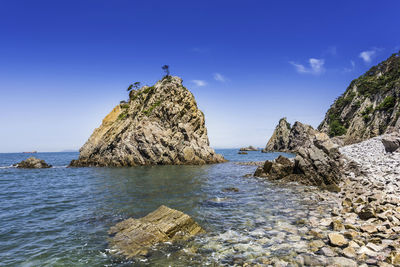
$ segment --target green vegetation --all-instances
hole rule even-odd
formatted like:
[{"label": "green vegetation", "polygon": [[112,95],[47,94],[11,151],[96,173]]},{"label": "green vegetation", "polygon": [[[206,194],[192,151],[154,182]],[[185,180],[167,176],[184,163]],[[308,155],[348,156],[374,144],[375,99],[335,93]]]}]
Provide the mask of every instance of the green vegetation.
[{"label": "green vegetation", "polygon": [[387,111],[393,110],[393,108],[395,105],[395,98],[392,96],[387,96],[376,108],[376,110],[380,110]]},{"label": "green vegetation", "polygon": [[128,103],[124,103],[119,106],[123,109],[128,109],[130,105]]},{"label": "green vegetation", "polygon": [[340,120],[333,120],[329,125],[329,135],[330,137],[339,136],[346,134],[347,130],[339,121]]},{"label": "green vegetation", "polygon": [[361,113],[363,115],[367,115],[373,112],[373,110],[374,110],[372,105],[370,105]]},{"label": "green vegetation", "polygon": [[149,115],[151,114],[153,110],[161,104],[161,101],[158,101],[152,105],[149,109],[143,111],[144,114]]},{"label": "green vegetation", "polygon": [[126,118],[128,114],[127,112],[121,112],[123,113],[119,114],[118,119],[121,120]]}]

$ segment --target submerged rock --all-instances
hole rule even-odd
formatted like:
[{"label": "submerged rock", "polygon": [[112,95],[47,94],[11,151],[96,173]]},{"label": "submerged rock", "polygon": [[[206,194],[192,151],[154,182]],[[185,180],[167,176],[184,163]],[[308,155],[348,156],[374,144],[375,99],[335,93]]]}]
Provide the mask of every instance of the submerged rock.
[{"label": "submerged rock", "polygon": [[179,164],[204,164],[225,162],[224,158],[216,153],[209,145],[204,115],[199,109],[192,93],[182,85],[182,78],[167,76],[153,86],[144,86],[140,90],[130,92],[129,102],[118,105],[105,117],[100,127],[95,130],[89,139],[80,150],[79,159],[71,162],[70,166],[125,166]]},{"label": "submerged rock", "polygon": [[128,259],[138,256],[146,256],[151,246],[164,242],[169,242],[181,240],[185,240],[196,235],[204,232],[204,230],[189,216],[179,211],[167,207],[163,205],[143,218],[138,219],[130,218],[121,222],[110,228],[108,233],[112,236],[110,239],[110,251],[116,255],[121,255]]},{"label": "submerged rock", "polygon": [[18,168],[51,168],[52,166],[48,164],[43,160],[38,159],[34,157],[31,157],[14,165]]}]

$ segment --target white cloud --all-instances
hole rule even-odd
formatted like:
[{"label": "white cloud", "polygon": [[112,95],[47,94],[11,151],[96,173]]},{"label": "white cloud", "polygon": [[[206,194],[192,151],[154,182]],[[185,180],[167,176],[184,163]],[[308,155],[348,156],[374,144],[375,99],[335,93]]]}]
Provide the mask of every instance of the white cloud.
[{"label": "white cloud", "polygon": [[349,68],[345,67],[347,68],[344,68],[344,71],[347,72],[351,72],[355,70],[355,63],[352,59],[350,62],[351,63],[351,67]]},{"label": "white cloud", "polygon": [[372,59],[375,55],[377,51],[375,50],[377,49],[372,49],[374,50],[362,51],[359,55],[359,57],[363,59],[365,63],[370,63]]},{"label": "white cloud", "polygon": [[192,81],[195,85],[200,87],[205,86],[208,84],[203,80],[192,80]]},{"label": "white cloud", "polygon": [[290,61],[292,62],[288,62],[291,64],[295,67],[296,71],[300,73],[319,74],[320,74],[325,71],[324,67],[324,63],[325,63],[324,59],[322,59],[310,58],[308,62],[309,62],[310,67],[307,67],[302,64],[300,64]]},{"label": "white cloud", "polygon": [[228,80],[228,79],[221,74],[219,73],[214,73],[214,78],[216,81],[225,82]]}]

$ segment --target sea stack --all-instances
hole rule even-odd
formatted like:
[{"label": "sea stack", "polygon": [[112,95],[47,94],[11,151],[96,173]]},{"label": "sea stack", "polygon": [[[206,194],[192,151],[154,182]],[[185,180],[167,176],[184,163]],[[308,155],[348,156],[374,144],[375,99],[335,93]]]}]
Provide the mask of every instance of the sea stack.
[{"label": "sea stack", "polygon": [[100,127],[96,129],[80,150],[79,160],[74,160],[69,164],[74,167],[87,166],[115,166],[164,165],[195,164],[207,164],[225,162],[224,158],[216,153],[209,145],[204,115],[198,108],[194,97],[190,91],[182,85],[182,79],[178,77],[166,76],[152,87],[144,86],[138,90],[132,90],[129,95],[129,100],[118,105],[104,118]]}]

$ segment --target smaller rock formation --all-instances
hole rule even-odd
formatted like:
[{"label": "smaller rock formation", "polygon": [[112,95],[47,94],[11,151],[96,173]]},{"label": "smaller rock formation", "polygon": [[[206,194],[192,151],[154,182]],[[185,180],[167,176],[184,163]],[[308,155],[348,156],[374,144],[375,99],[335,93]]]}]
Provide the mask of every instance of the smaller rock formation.
[{"label": "smaller rock formation", "polygon": [[271,180],[294,181],[309,185],[313,185],[333,191],[338,191],[337,183],[339,183],[341,175],[339,163],[340,154],[337,145],[332,142],[326,134],[317,132],[310,126],[296,122],[291,131],[290,136],[293,136],[289,141],[288,147],[293,151],[296,151],[297,155],[293,161],[280,155],[275,161],[266,161],[263,167],[259,167],[256,171],[254,175],[260,177],[266,177]]},{"label": "smaller rock formation", "polygon": [[382,142],[385,148],[385,151],[391,153],[396,151],[399,150],[400,144],[400,136],[393,134],[391,135],[387,135],[382,137]]},{"label": "smaller rock formation", "polygon": [[248,153],[243,151],[239,151],[238,154],[247,155]]},{"label": "smaller rock formation", "polygon": [[117,255],[123,256],[128,259],[138,256],[147,256],[150,247],[159,243],[170,241],[185,240],[196,235],[204,232],[204,230],[189,216],[177,210],[172,209],[162,205],[158,209],[139,219],[130,218],[121,222],[110,228],[108,233],[112,236],[110,240],[110,250]]},{"label": "smaller rock formation", "polygon": [[249,147],[240,148],[240,151],[258,151],[258,149],[252,146],[247,146]]},{"label": "smaller rock formation", "polygon": [[52,166],[48,164],[43,160],[38,159],[34,157],[30,157],[24,161],[21,161],[21,162],[14,165],[15,166],[18,168],[26,168],[30,169],[37,168],[51,168]]},{"label": "smaller rock formation", "polygon": [[291,128],[291,125],[288,123],[286,118],[282,118],[279,122],[274,131],[272,136],[269,140],[266,146],[262,151],[263,153],[275,151],[286,151],[288,147],[289,141],[289,136]]}]

